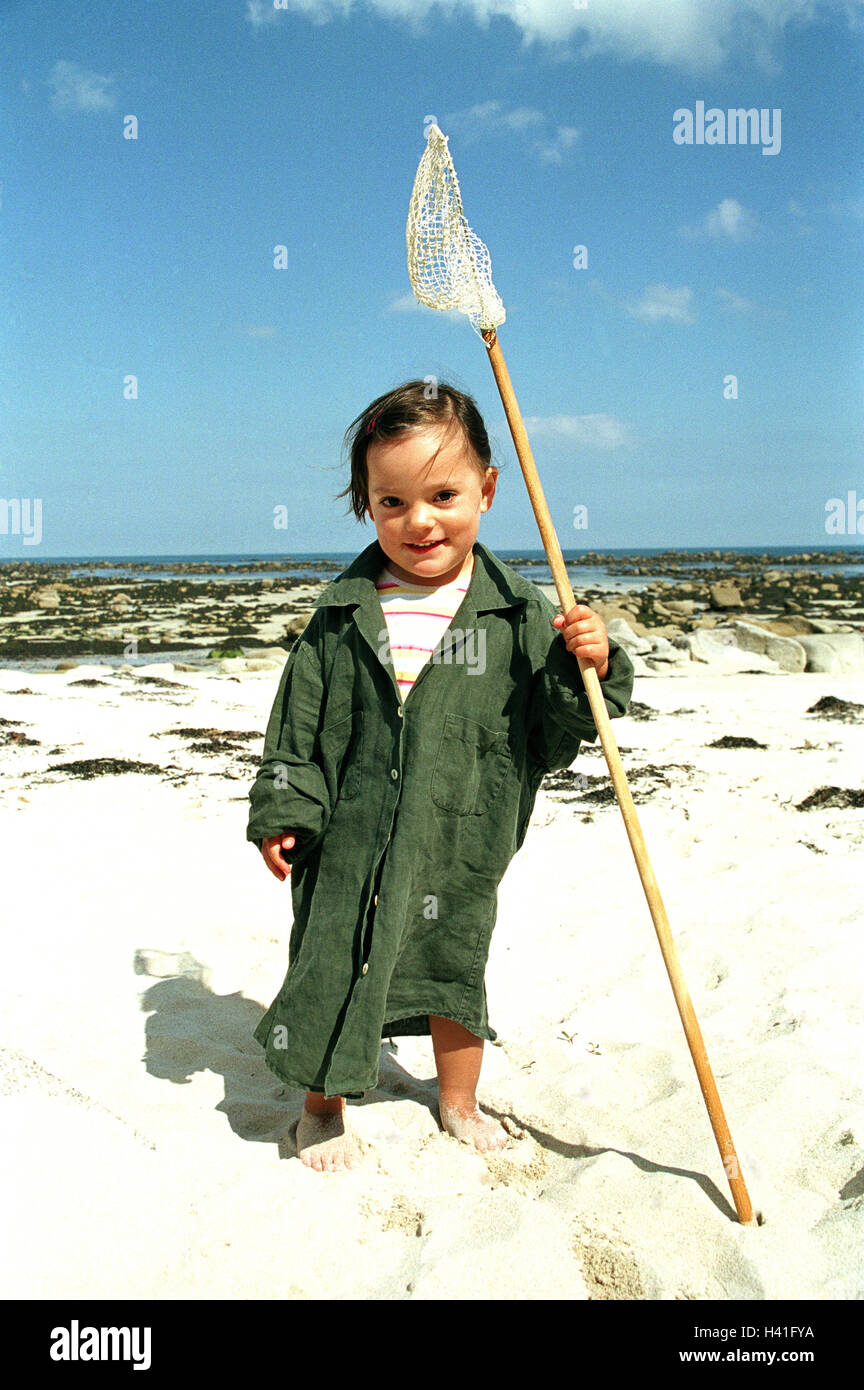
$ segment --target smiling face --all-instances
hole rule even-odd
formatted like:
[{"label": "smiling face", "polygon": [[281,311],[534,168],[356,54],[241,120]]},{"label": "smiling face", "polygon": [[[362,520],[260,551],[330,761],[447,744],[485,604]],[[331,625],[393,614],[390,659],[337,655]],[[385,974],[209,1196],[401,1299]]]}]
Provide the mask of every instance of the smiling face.
[{"label": "smiling face", "polygon": [[461,574],[476,541],[480,515],[492,505],[498,470],[491,466],[482,474],[461,429],[434,428],[405,431],[392,440],[373,440],[367,450],[369,513],[375,525],[379,542],[395,577],[411,583],[437,585],[452,582]]}]

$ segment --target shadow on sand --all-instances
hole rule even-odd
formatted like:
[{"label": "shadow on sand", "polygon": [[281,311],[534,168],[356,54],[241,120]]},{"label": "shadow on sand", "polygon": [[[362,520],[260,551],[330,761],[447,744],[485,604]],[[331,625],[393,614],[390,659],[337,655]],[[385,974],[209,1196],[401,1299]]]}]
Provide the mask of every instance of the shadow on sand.
[{"label": "shadow on sand", "polygon": [[[252,1035],[265,1010],[263,1006],[239,993],[219,996],[210,989],[207,969],[191,955],[139,949],[134,956],[134,973],[156,980],[141,996],[141,1008],[147,1015],[145,1064],[150,1075],[178,1084],[187,1084],[196,1072],[209,1071],[222,1076],[225,1096],[216,1108],[225,1114],[233,1132],[244,1141],[274,1143],[282,1160],[296,1157],[295,1130],[303,1107],[304,1093],[279,1082],[265,1064],[263,1051]],[[509,1112],[509,1117],[547,1152],[569,1160],[593,1159],[605,1153],[617,1152],[645,1172],[666,1172],[694,1181],[718,1210],[735,1222],[735,1210],[707,1174],[657,1163],[635,1152],[566,1142]],[[399,1064],[389,1044],[381,1044],[378,1087],[351,1105],[363,1106],[408,1098],[427,1108],[438,1125],[436,1077],[417,1079]],[[484,1103],[485,1111],[502,1121],[508,1112],[499,1112]]]}]

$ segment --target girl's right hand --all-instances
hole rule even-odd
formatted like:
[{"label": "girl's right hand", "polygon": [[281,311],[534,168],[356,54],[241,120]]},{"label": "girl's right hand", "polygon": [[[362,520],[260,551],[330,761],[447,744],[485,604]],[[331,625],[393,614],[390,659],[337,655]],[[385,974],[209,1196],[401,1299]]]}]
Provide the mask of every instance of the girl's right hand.
[{"label": "girl's right hand", "polygon": [[282,856],[280,852],[283,848],[290,851],[294,847],[295,837],[289,832],[284,832],[279,835],[263,838],[261,842],[261,851],[268,869],[280,882],[285,880],[291,872],[291,867]]}]

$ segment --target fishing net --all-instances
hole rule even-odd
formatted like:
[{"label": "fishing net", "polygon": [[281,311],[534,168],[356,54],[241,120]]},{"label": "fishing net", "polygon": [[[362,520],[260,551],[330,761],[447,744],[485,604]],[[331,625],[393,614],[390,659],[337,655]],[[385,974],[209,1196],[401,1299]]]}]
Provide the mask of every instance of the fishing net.
[{"label": "fishing net", "polygon": [[424,304],[436,310],[455,310],[466,315],[477,333],[496,327],[505,321],[505,309],[492,281],[490,255],[485,245],[470,228],[464,216],[457,176],[448,148],[448,141],[437,125],[432,124],[427,131],[427,147],[420,161],[414,183],[406,228],[407,253],[409,277],[416,297]]}]

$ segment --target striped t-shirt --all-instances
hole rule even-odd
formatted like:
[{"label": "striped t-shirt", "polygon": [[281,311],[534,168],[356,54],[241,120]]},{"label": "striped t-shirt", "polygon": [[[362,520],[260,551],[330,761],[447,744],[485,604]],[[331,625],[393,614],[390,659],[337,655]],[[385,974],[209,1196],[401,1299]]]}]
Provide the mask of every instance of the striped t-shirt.
[{"label": "striped t-shirt", "polygon": [[438,587],[408,583],[396,578],[386,567],[379,576],[376,585],[387,626],[390,654],[394,664],[397,683],[403,702],[458,610],[470,583],[470,574],[464,575],[449,583]]}]

